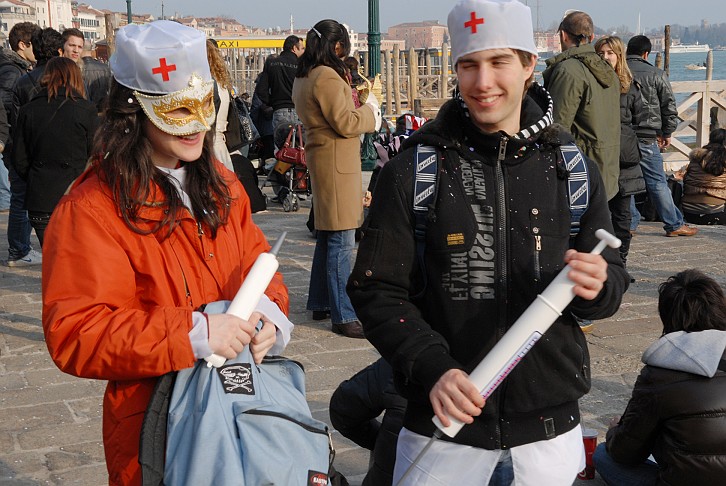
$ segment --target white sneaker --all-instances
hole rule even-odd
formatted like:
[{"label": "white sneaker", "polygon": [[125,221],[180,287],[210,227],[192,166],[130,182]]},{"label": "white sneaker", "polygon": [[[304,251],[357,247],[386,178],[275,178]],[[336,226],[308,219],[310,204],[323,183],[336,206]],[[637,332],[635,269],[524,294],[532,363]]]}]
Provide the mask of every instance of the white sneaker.
[{"label": "white sneaker", "polygon": [[10,267],[18,267],[36,265],[42,265],[42,253],[32,249],[24,257],[17,259],[9,259],[6,264]]}]

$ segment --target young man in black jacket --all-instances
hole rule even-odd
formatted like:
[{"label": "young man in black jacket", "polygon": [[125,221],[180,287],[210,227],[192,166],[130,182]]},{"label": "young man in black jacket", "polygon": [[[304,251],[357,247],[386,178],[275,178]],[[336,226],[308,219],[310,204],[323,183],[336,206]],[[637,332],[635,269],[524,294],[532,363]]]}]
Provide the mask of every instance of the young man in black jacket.
[{"label": "young man in black jacket", "polygon": [[[449,14],[448,25],[452,43],[452,58],[459,84],[455,97],[443,106],[435,120],[426,124],[407,140],[404,151],[381,170],[354,270],[347,289],[366,336],[393,367],[397,389],[409,400],[398,445],[394,484],[404,473],[434,432],[433,414],[447,427],[451,417],[467,424],[454,439],[435,442],[403,484],[415,485],[487,483],[498,461],[512,459],[518,484],[571,484],[584,464],[578,400],[591,388],[587,342],[572,314],[589,319],[607,318],[616,312],[629,281],[616,249],[606,249],[600,256],[588,253],[597,244],[596,229],[612,230],[606,196],[596,165],[588,159],[588,208],[581,216],[579,233],[572,239],[567,172],[558,160],[561,144],[573,142],[571,135],[552,125],[552,102],[546,90],[531,82],[537,55],[529,8],[514,0],[462,0]],[[568,275],[574,284],[575,299],[486,402],[467,375],[568,262],[573,268]],[[413,217],[415,165],[431,162],[417,153],[419,145],[434,146],[438,155],[436,199],[428,208],[422,254],[417,249]]]}]

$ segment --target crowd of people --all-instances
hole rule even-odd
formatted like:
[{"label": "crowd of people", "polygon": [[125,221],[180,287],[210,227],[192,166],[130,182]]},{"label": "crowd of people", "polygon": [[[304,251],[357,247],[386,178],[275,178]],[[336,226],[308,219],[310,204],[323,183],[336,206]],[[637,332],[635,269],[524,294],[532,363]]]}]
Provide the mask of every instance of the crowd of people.
[{"label": "crowd of people", "polygon": [[[256,82],[250,109],[261,138],[260,155],[274,160],[276,130],[303,129],[312,193],[316,239],[306,305],[314,320],[330,320],[333,333],[369,340],[382,358],[337,388],[330,403],[331,422],[341,433],[374,453],[366,484],[439,485],[474,477],[477,484],[570,484],[585,464],[579,403],[592,386],[585,326],[615,314],[631,282],[626,262],[640,218],[633,195],[648,193],[668,237],[697,235],[696,225],[724,225],[726,194],[726,129],[714,129],[707,145],[691,152],[680,209],[670,194],[661,157],[677,125],[676,103],[666,75],[648,62],[651,42],[640,34],[625,42],[613,35],[595,40],[593,19],[584,11],[568,11],[558,28],[563,53],[548,60],[542,86],[533,81],[537,55],[529,7],[516,0],[460,0],[447,17],[457,89],[432,121],[401,115],[395,130],[375,139],[379,160],[367,194],[362,187],[361,136],[380,133],[383,120],[376,96],[365,93],[346,27],[332,18],[318,21],[303,38],[290,35],[278,56],[270,56]],[[108,380],[103,415],[106,459],[110,484],[140,484],[139,437],[145,411],[159,377],[216,354],[231,359],[249,344],[255,362],[282,351],[290,338],[289,295],[280,273],[276,274],[250,319],[205,312],[208,304],[232,299],[259,255],[271,248],[251,217],[253,196],[239,180],[240,124],[232,79],[216,43],[194,29],[167,20],[120,28],[109,65],[90,57],[81,32],[18,24],[9,33],[10,48],[0,52],[0,153],[0,210],[8,209],[8,267],[42,264],[43,326],[50,355],[60,369],[75,376]],[[717,282],[692,268],[672,277],[659,288],[663,336],[648,349],[628,407],[595,454],[598,469],[609,484],[720,484],[726,476],[726,454],[718,447],[724,424],[726,300]],[[497,388],[483,396],[468,375],[566,265],[575,299]],[[615,234],[623,245],[593,255],[599,228]],[[466,425],[455,437],[442,441],[432,416],[445,428],[457,421]],[[356,229],[364,228],[354,263]],[[29,244],[34,229],[43,252]],[[84,279],[72,278],[77,267],[85,267]]]}]

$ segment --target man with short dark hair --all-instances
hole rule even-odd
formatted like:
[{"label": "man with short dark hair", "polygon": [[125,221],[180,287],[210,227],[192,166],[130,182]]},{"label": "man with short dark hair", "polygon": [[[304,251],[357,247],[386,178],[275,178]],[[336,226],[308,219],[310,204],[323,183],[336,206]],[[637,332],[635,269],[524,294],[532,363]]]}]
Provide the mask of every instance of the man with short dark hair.
[{"label": "man with short dark hair", "polygon": [[280,55],[270,59],[266,63],[264,69],[267,75],[269,99],[263,101],[272,107],[273,111],[272,125],[274,134],[278,126],[286,124],[295,125],[300,123],[292,99],[292,88],[297,70],[298,59],[304,51],[303,41],[299,36],[291,35],[284,40],[283,49]]},{"label": "man with short dark hair", "polygon": [[594,27],[592,19],[586,12],[573,11],[566,14],[558,28],[562,53],[546,61],[547,68],[543,73],[544,85],[554,100],[554,122],[562,125],[572,133],[578,146],[584,154],[596,162],[604,182],[608,200],[618,193],[620,130],[620,82],[612,67],[596,53],[591,43],[594,38]]},{"label": "man with short dark hair", "polygon": [[[31,22],[22,22],[13,26],[8,35],[10,50],[4,48],[0,53],[0,96],[6,115],[9,129],[9,124],[12,120],[11,116],[13,103],[13,88],[17,80],[32,69],[35,58],[32,49],[32,36],[36,31],[40,31],[40,27]],[[12,148],[12,139],[8,138],[2,157],[4,162],[0,164],[0,210],[9,210],[11,195],[8,170]]]},{"label": "man with short dark hair", "polygon": [[[646,36],[636,35],[629,40],[627,47],[627,63],[635,81],[640,84],[643,104],[643,108],[648,114],[639,117],[639,124],[633,127],[638,136],[641,155],[640,163],[646,185],[648,196],[662,220],[666,236],[691,236],[696,234],[698,229],[685,224],[682,213],[675,204],[667,182],[661,151],[669,146],[671,137],[678,124],[678,115],[671,85],[664,72],[651,64],[647,60],[652,48],[650,40]],[[640,214],[635,206],[634,199],[631,205],[632,220],[631,225],[631,232],[636,230],[640,220]]]},{"label": "man with short dark hair", "polygon": [[63,52],[62,56],[70,59],[77,63],[80,62],[85,40],[83,34],[79,29],[74,28],[64,29],[62,34],[63,46]]},{"label": "man with short dark hair", "polygon": [[[586,191],[575,192],[588,203],[576,238],[570,239],[570,179],[563,163],[561,145],[572,145],[572,136],[552,121],[552,98],[539,84],[531,84],[537,57],[530,8],[514,0],[461,0],[448,15],[452,62],[459,83],[454,98],[442,106],[435,119],[426,123],[403,144],[403,151],[382,167],[347,291],[367,337],[393,369],[397,390],[408,399],[403,428],[398,438],[394,484],[410,469],[401,485],[488,484],[497,463],[512,460],[515,484],[571,484],[585,464],[578,401],[590,388],[589,358],[586,340],[572,314],[595,320],[615,314],[629,281],[617,250],[608,247],[600,256],[588,253],[599,241],[594,232],[600,228],[613,231],[603,183],[594,162],[580,156],[590,176]],[[577,297],[496,389],[485,399],[467,374],[492,350],[518,318],[568,263],[578,270],[569,272]],[[434,414],[445,428],[454,420],[467,424],[454,438],[431,443]],[[429,450],[416,467],[409,466],[425,447]]]}]

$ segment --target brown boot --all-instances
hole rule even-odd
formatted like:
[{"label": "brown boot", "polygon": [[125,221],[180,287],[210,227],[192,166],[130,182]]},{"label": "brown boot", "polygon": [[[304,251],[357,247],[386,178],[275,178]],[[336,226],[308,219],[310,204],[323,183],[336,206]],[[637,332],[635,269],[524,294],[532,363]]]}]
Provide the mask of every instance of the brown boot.
[{"label": "brown boot", "polygon": [[685,224],[675,230],[666,232],[666,237],[689,236],[693,236],[698,232],[698,228],[691,227]]},{"label": "brown boot", "polygon": [[359,339],[363,339],[365,338],[362,327],[361,322],[357,320],[351,322],[340,324],[332,324],[332,331],[337,334],[340,334],[346,337]]}]

